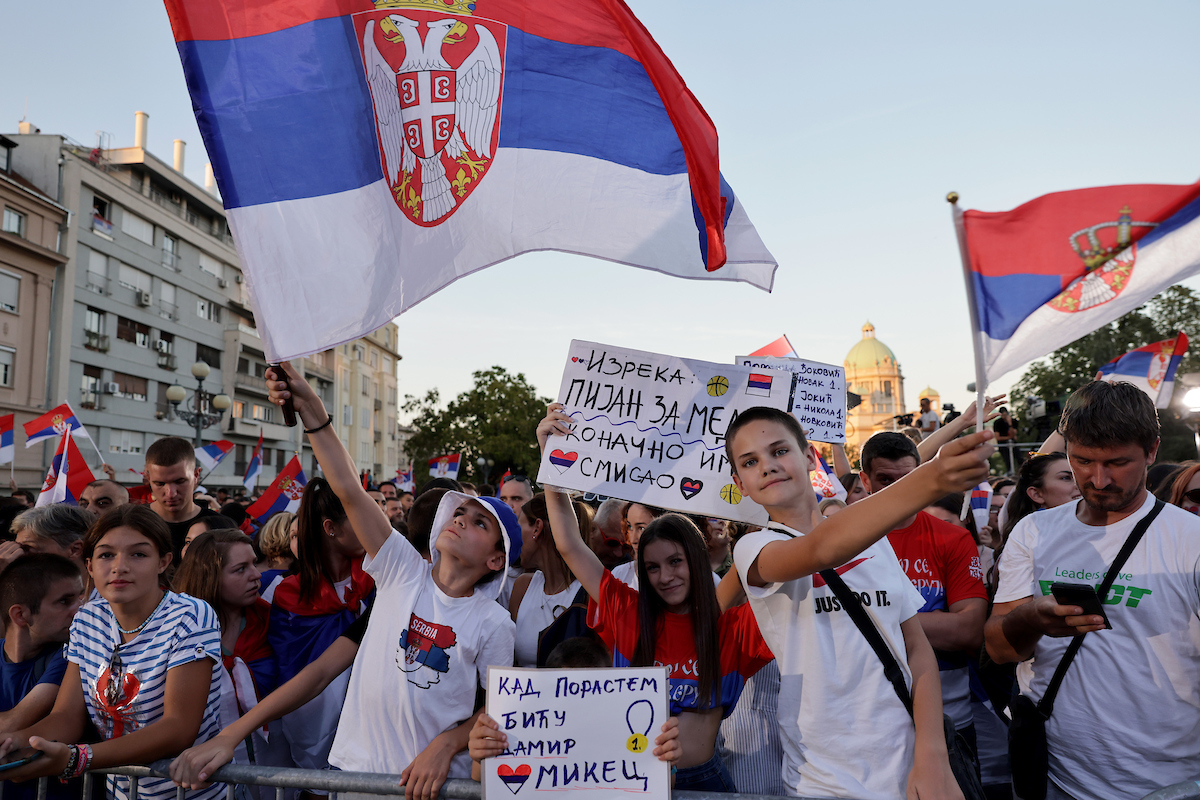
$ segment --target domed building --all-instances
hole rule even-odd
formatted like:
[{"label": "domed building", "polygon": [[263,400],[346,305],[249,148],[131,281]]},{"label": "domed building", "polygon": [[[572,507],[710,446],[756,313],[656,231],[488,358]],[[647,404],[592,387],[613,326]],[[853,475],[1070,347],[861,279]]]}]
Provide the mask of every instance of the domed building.
[{"label": "domed building", "polygon": [[896,429],[895,416],[905,413],[903,378],[900,366],[894,354],[888,346],[876,338],[874,326],[868,321],[862,328],[863,338],[848,353],[844,362],[847,390],[861,396],[861,404],[847,413],[847,444],[861,451],[861,446],[870,436],[879,431]]}]

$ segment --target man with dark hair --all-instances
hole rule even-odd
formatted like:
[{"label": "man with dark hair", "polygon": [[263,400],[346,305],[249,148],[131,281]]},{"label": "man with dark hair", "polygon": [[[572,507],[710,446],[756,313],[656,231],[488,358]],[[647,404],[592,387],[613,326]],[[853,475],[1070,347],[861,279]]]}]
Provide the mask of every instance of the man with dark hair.
[{"label": "man with dark hair", "polygon": [[413,493],[409,491],[401,491],[398,496],[401,512],[406,515],[413,504],[415,497]]},{"label": "man with dark hair", "polygon": [[995,436],[995,442],[1000,452],[1005,465],[1005,469],[1008,474],[1013,474],[1016,470],[1015,449],[1009,445],[1017,441],[1017,430],[1007,406],[997,409],[1001,417],[993,422],[993,429]]},{"label": "man with dark hair", "polygon": [[384,495],[385,499],[393,498],[397,496],[397,489],[396,484],[392,481],[383,481],[378,486],[379,491]]},{"label": "man with dark hair", "polygon": [[915,427],[919,430],[922,439],[928,438],[933,433],[941,426],[941,422],[938,417],[937,413],[932,410],[930,398],[924,397],[919,400],[920,413],[916,421]]},{"label": "man with dark hair", "polygon": [[[983,644],[983,628],[987,613],[987,594],[982,579],[982,570],[975,543],[963,528],[949,524],[922,510],[888,534],[888,540],[907,576],[925,601],[916,616],[937,657],[944,711],[975,751],[976,737],[970,700],[969,662]],[[908,436],[896,432],[882,432],[874,435],[863,444],[861,481],[868,494],[878,492],[916,469],[920,463],[918,449]]]},{"label": "man with dark hair", "polygon": [[157,440],[146,450],[145,465],[145,475],[152,494],[151,508],[170,528],[175,564],[179,559],[184,540],[189,529],[198,519],[215,514],[211,509],[200,506],[194,502],[193,495],[199,483],[200,469],[196,464],[193,445],[184,438],[168,436]]},{"label": "man with dark hair", "polygon": [[519,514],[523,505],[534,497],[534,490],[530,479],[522,474],[506,478],[501,486],[499,496],[502,502],[508,505],[515,513]]},{"label": "man with dark hair", "polygon": [[35,504],[35,499],[31,491],[23,489],[16,489],[14,488],[11,493],[11,497],[17,500],[26,507],[33,507]]},{"label": "man with dark hair", "polygon": [[112,479],[101,479],[90,482],[80,495],[79,506],[98,515],[103,513],[111,507],[127,504],[129,500],[129,491]]},{"label": "man with dark hair", "polygon": [[1051,593],[1054,582],[1076,583],[1083,591],[1101,585],[1138,523],[1154,510],[1155,498],[1145,489],[1147,469],[1157,456],[1159,423],[1153,403],[1143,391],[1130,383],[1093,382],[1071,394],[1058,425],[1082,499],[1026,516],[1015,526],[1004,549],[995,606],[985,629],[988,653],[998,663],[1019,662],[1017,676],[1022,694],[1034,703],[1040,701],[1072,638],[1087,633],[1061,684],[1046,729],[1049,758],[1048,800],[1142,797],[1165,785],[1194,779],[1200,770],[1200,642],[1200,519],[1172,505],[1163,506],[1134,547],[1102,601],[1111,629],[1106,629],[1104,617],[1087,613],[1078,605],[1060,605]]}]

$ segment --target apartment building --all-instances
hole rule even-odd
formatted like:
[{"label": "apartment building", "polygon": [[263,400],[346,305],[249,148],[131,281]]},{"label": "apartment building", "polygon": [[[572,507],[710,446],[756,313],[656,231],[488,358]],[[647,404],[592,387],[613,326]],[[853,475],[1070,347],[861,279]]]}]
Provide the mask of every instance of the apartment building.
[{"label": "apartment building", "polygon": [[398,328],[393,322],[354,342],[333,349],[333,365],[336,372],[335,388],[338,405],[327,402],[339,436],[361,471],[368,469],[378,481],[395,479],[403,444],[399,439],[397,418],[398,394],[396,367],[401,357],[398,351]]}]

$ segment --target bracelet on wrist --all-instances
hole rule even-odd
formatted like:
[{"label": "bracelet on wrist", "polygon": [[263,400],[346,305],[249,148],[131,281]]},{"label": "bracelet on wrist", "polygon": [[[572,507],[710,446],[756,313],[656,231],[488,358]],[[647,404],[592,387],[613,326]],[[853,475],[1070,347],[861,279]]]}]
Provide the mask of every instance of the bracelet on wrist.
[{"label": "bracelet on wrist", "polygon": [[327,413],[328,419],[322,424],[312,429],[304,429],[305,433],[310,435],[320,431],[332,424],[333,420],[332,415]]},{"label": "bracelet on wrist", "polygon": [[79,759],[80,751],[79,747],[75,745],[68,745],[68,761],[64,769],[58,776],[59,781],[65,782],[74,776],[77,763]]}]

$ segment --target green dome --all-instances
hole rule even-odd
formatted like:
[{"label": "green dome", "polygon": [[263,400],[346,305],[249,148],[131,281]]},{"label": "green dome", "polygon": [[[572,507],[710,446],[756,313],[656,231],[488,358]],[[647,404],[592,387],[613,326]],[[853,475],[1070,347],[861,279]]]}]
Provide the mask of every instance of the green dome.
[{"label": "green dome", "polygon": [[852,371],[871,369],[881,366],[896,367],[897,363],[894,353],[884,344],[875,338],[875,327],[868,321],[863,327],[863,339],[851,348],[844,361],[845,368]]}]

